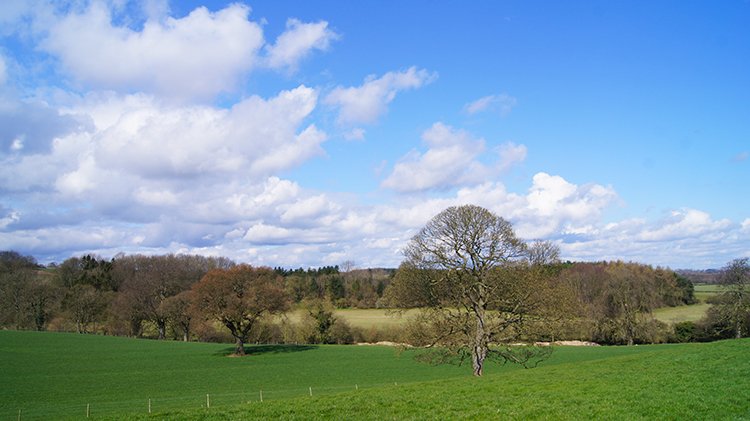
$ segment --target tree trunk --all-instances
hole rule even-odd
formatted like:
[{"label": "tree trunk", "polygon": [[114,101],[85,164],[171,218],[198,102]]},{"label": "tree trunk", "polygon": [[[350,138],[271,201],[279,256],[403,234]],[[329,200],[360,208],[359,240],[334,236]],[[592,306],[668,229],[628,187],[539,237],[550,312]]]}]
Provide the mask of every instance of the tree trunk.
[{"label": "tree trunk", "polygon": [[487,342],[485,326],[485,313],[484,309],[480,307],[475,309],[475,313],[477,317],[477,329],[475,338],[475,342],[472,347],[472,353],[473,375],[476,376],[481,376],[483,373],[483,366],[487,353]]},{"label": "tree trunk", "polygon": [[166,320],[162,319],[157,319],[158,333],[158,339],[161,340],[165,340],[166,338]]},{"label": "tree trunk", "polygon": [[244,347],[244,338],[238,337],[240,336],[235,336],[236,343],[236,347],[234,355],[239,356],[245,356]]}]

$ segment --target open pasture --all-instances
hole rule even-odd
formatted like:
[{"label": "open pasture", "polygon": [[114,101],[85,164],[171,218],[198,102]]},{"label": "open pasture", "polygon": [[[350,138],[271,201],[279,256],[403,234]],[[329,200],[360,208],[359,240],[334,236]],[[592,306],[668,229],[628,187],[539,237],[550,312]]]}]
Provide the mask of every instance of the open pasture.
[{"label": "open pasture", "polygon": [[750,418],[750,366],[747,362],[750,339],[691,344],[668,347],[642,346],[627,349],[649,348],[649,351],[569,364],[549,365],[535,369],[498,372],[478,378],[465,377],[402,385],[393,385],[315,397],[307,397],[213,409],[201,409],[127,418],[131,420],[263,420],[268,419],[291,420],[376,420],[391,419],[406,420],[449,419],[599,420],[737,420]]},{"label": "open pasture", "polygon": [[[93,418],[148,413],[149,398],[153,413],[204,407],[210,402],[210,410],[252,401],[258,403],[262,390],[265,403],[273,400],[309,396],[311,387],[314,396],[377,387],[471,377],[471,365],[459,367],[447,365],[432,367],[414,361],[408,352],[400,355],[388,346],[247,346],[250,357],[228,358],[234,345],[145,340],[101,336],[40,332],[0,331],[0,419],[16,419],[20,409],[23,420],[62,419],[83,419],[88,405]],[[558,347],[552,358],[534,371],[547,367],[678,348],[685,345],[658,345],[635,347]],[[485,375],[502,375],[521,370],[520,366],[487,364]]]}]

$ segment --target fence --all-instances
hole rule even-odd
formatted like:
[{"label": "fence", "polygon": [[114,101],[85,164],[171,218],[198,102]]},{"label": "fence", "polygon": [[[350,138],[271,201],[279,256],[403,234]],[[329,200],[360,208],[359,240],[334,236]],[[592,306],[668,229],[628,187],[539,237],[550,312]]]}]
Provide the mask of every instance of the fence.
[{"label": "fence", "polygon": [[180,410],[224,407],[232,405],[249,404],[260,404],[265,401],[338,393],[368,388],[388,386],[398,386],[397,382],[384,384],[359,385],[328,387],[316,387],[312,386],[302,389],[274,390],[260,390],[229,394],[206,394],[184,397],[155,397],[138,400],[115,402],[91,402],[72,405],[42,408],[22,408],[10,411],[6,409],[0,411],[0,421],[9,420],[42,420],[95,419],[103,416],[112,417]]}]

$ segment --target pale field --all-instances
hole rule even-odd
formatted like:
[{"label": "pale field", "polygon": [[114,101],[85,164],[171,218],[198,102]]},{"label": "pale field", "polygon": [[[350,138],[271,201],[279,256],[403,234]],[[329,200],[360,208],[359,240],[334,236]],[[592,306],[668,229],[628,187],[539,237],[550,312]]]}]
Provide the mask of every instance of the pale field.
[{"label": "pale field", "polygon": [[[418,310],[409,310],[400,315],[386,309],[336,309],[333,314],[338,320],[342,320],[351,326],[369,330],[373,326],[383,329],[391,327],[404,325],[410,316],[416,314]],[[705,298],[714,293],[708,292],[695,293],[700,302],[693,305],[658,309],[653,311],[654,318],[665,323],[677,323],[685,321],[697,321],[701,319],[711,305],[704,302]],[[299,309],[288,312],[285,316],[291,321],[297,323],[301,321],[307,310]]]},{"label": "pale field", "polygon": [[701,301],[699,304],[692,305],[658,309],[653,311],[654,318],[665,323],[677,323],[687,321],[697,321],[701,319],[711,305]]},{"label": "pale field", "polygon": [[[376,326],[379,328],[385,328],[403,325],[410,316],[417,313],[418,310],[409,310],[400,315],[394,313],[393,311],[384,309],[336,309],[333,314],[338,320],[342,320],[351,326],[366,329]],[[292,322],[299,322],[308,310],[300,309],[289,311],[286,315]]]}]

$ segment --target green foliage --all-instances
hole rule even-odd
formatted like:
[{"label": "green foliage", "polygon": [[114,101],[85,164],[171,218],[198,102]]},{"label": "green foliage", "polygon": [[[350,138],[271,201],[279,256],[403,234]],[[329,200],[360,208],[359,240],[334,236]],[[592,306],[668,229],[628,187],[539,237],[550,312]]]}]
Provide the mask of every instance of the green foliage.
[{"label": "green foliage", "polygon": [[309,314],[315,321],[315,326],[317,334],[315,338],[311,338],[311,343],[323,343],[325,344],[330,343],[330,336],[329,332],[331,328],[337,321],[337,320],[334,316],[332,311],[327,311],[322,303],[318,303],[314,310],[309,310]]},{"label": "green foliage", "polygon": [[679,289],[681,293],[681,301],[686,305],[691,305],[697,302],[695,295],[695,289],[693,283],[690,279],[685,278],[676,272],[673,273],[676,282]]},{"label": "green foliage", "polygon": [[340,276],[331,276],[327,278],[326,286],[326,290],[330,301],[334,303],[340,299],[344,298],[345,290],[343,280]]},{"label": "green foliage", "polygon": [[686,322],[677,323],[674,328],[674,334],[677,342],[690,342],[694,340],[694,335],[696,330],[696,326],[694,322],[690,321],[684,321]]}]

